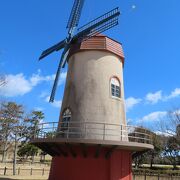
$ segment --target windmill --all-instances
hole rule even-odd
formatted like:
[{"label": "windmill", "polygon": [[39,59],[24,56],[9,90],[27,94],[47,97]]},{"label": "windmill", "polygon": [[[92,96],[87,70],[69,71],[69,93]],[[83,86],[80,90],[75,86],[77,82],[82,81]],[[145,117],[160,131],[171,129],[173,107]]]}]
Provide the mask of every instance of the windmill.
[{"label": "windmill", "polygon": [[[123,49],[121,43],[111,38],[104,35],[96,35],[102,32],[113,27],[118,24],[118,17],[120,14],[118,7],[97,18],[78,29],[77,28],[84,2],[84,0],[75,0],[67,26],[68,34],[66,38],[43,52],[39,59],[41,59],[55,51],[63,50],[49,102],[53,102],[58,83],[58,79],[62,68],[68,63],[68,73],[58,122],[52,122],[39,124],[31,143],[35,145],[53,157],[52,160],[49,180],[60,179],[71,180],[69,179],[88,180],[96,179],[101,180],[118,180],[123,179],[132,180],[132,153],[135,152],[134,157],[140,151],[144,151],[149,149],[153,149],[151,138],[145,129],[129,126],[127,127],[125,109],[124,84],[123,78],[124,58]],[[51,132],[51,137],[46,135]]]},{"label": "windmill", "polygon": [[83,26],[79,28],[77,28],[78,26],[84,2],[84,0],[75,0],[70,15],[67,26],[68,32],[67,37],[63,40],[49,48],[42,52],[42,53],[39,59],[40,60],[44,58],[50,54],[56,51],[63,49],[63,50],[58,67],[50,98],[49,102],[53,102],[58,84],[59,77],[60,75],[61,69],[65,67],[67,60],[67,59],[71,44],[73,43],[85,41],[91,37],[103,32],[117,25],[118,23],[118,17],[120,14],[118,7],[112,10],[93,20]]}]

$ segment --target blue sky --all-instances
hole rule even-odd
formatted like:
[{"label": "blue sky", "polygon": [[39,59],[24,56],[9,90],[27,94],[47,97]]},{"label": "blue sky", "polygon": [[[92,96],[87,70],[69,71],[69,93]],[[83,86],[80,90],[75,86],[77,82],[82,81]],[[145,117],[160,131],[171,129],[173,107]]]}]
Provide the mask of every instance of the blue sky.
[{"label": "blue sky", "polygon": [[[80,21],[80,26],[98,16],[108,11],[117,6],[119,6],[122,13],[120,17],[118,26],[104,33],[122,43],[125,55],[124,78],[126,102],[127,106],[127,119],[133,124],[140,124],[148,126],[165,117],[166,111],[175,107],[180,107],[180,77],[179,73],[180,65],[180,52],[179,48],[180,36],[180,25],[179,21],[180,17],[180,0],[113,0],[86,0]],[[38,58],[42,51],[66,37],[67,30],[65,29],[73,2],[73,0],[33,0],[29,1],[19,0],[13,1],[11,0],[1,1],[0,10],[0,20],[1,24],[0,31],[0,72],[7,76],[8,83],[2,88],[1,86],[0,93],[1,99],[18,102],[24,104],[27,110],[35,109],[44,111],[46,116],[45,121],[58,121],[60,104],[62,99],[67,67],[63,70],[56,97],[55,103],[51,104],[47,102],[48,97],[51,91],[54,76],[57,67],[61,52],[55,53],[38,63]]]}]

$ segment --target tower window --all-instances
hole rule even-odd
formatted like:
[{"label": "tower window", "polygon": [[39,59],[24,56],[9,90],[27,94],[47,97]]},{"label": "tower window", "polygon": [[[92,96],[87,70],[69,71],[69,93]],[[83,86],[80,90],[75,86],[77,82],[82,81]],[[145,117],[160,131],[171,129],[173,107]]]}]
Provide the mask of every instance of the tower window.
[{"label": "tower window", "polygon": [[70,121],[71,117],[71,112],[69,108],[65,109],[65,110],[62,116],[62,122],[61,126],[62,130],[67,130],[68,129],[68,125]]},{"label": "tower window", "polygon": [[114,77],[112,78],[111,79],[111,95],[112,97],[116,97],[120,98],[121,94],[120,89],[120,83],[118,79]]}]

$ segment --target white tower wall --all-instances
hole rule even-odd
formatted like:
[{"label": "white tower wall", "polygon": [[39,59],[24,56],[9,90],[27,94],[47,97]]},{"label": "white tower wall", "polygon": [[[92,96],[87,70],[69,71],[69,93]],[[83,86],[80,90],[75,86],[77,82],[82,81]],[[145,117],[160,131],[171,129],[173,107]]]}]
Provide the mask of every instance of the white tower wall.
[{"label": "white tower wall", "polygon": [[[68,70],[63,100],[60,117],[60,122],[61,120],[65,109],[69,108],[71,112],[70,127],[74,127],[78,126],[78,128],[70,128],[71,132],[75,131],[81,133],[84,138],[84,132],[86,128],[86,137],[100,139],[105,138],[100,135],[105,133],[106,130],[106,138],[111,139],[117,138],[118,137],[113,137],[115,133],[119,134],[120,125],[126,125],[125,113],[124,96],[123,73],[123,66],[122,62],[118,56],[112,53],[107,51],[95,50],[87,50],[85,51],[81,51],[74,54],[69,58],[68,66]],[[121,98],[112,97],[111,92],[111,78],[113,77],[117,78],[120,82]]]}]

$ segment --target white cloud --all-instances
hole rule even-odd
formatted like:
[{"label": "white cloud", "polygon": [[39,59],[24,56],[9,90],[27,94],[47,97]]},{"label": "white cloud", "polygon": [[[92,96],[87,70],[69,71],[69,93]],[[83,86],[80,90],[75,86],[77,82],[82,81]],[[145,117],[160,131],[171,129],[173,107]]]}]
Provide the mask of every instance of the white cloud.
[{"label": "white cloud", "polygon": [[52,106],[57,107],[55,108],[60,108],[61,107],[62,101],[60,100],[54,100],[54,103],[53,101]]},{"label": "white cloud", "polygon": [[[17,75],[10,74],[6,75],[6,83],[5,85],[0,87],[0,94],[1,96],[10,97],[21,96],[28,93],[36,86],[41,83],[45,81],[46,82],[51,82],[54,80],[55,76],[55,75],[42,76],[40,70],[37,70],[39,71],[35,74],[31,74],[33,75],[29,78],[26,78],[24,74],[23,73],[15,74]],[[67,73],[66,72],[62,72],[60,77],[59,84],[60,85],[64,82]]]},{"label": "white cloud", "polygon": [[41,107],[35,107],[34,110],[37,111],[43,111],[45,109]]},{"label": "white cloud", "polygon": [[31,91],[33,86],[32,85],[24,76],[23,73],[19,73],[21,74],[13,75],[12,74],[6,75],[6,81],[7,83],[3,86],[0,87],[0,94],[1,96],[10,97],[23,95]]},{"label": "white cloud", "polygon": [[45,98],[45,102],[49,102],[50,96],[48,96]]},{"label": "white cloud", "polygon": [[[54,100],[54,102],[49,104],[51,104],[51,105],[57,108],[60,108],[62,103],[62,101],[60,100]],[[48,96],[45,98],[45,102],[49,102],[50,96]]]},{"label": "white cloud", "polygon": [[49,93],[45,91],[41,92],[42,93],[38,96],[41,98],[44,98],[48,96]]},{"label": "white cloud", "polygon": [[141,122],[146,121],[156,121],[160,120],[167,115],[167,112],[165,111],[155,111],[157,112],[153,112],[147,115],[140,119]]},{"label": "white cloud", "polygon": [[66,79],[67,73],[68,72],[62,72],[60,75],[60,77],[58,85],[61,85],[64,81]]},{"label": "white cloud", "polygon": [[175,132],[169,131],[164,132],[160,131],[156,131],[154,132],[158,135],[168,136],[172,136],[175,135]]},{"label": "white cloud", "polygon": [[143,99],[138,98],[130,97],[125,100],[126,106],[126,111],[128,111],[136,105],[140,103],[142,100]]},{"label": "white cloud", "polygon": [[162,91],[160,91],[162,90],[158,91],[154,93],[148,93],[145,98],[145,99],[148,103],[155,104],[159,101],[162,100]]},{"label": "white cloud", "polygon": [[165,99],[166,100],[178,97],[180,96],[180,88],[175,88],[168,97],[167,95]]},{"label": "white cloud", "polygon": [[164,95],[163,97],[162,92],[161,90],[160,90],[154,93],[148,93],[145,98],[146,102],[153,104],[155,104],[159,102],[160,101],[166,101],[171,99],[174,98],[180,97],[180,88],[176,88],[168,95]]},{"label": "white cloud", "polygon": [[29,81],[30,82],[32,86],[36,86],[37,85],[43,81],[47,81],[48,82],[49,81],[53,81],[55,77],[55,75],[46,76],[42,76],[39,74],[33,74]]}]

